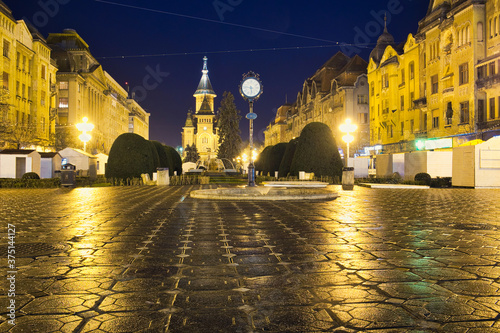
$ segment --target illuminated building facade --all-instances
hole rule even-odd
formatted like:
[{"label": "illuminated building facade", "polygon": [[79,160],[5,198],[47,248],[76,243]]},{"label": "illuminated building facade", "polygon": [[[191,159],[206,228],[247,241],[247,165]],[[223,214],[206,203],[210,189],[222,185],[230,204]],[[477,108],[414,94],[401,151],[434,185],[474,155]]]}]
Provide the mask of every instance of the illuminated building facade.
[{"label": "illuminated building facade", "polygon": [[3,53],[0,63],[0,73],[2,77],[2,84],[0,92],[0,121],[1,125],[0,148],[23,148],[49,151],[53,149],[55,128],[54,92],[56,67],[51,58],[51,50],[42,35],[33,27],[28,25],[22,20],[15,20],[10,9],[0,0],[0,41]]},{"label": "illuminated building facade", "polygon": [[498,133],[500,118],[499,110],[500,102],[500,95],[498,75],[500,56],[496,55],[500,47],[500,22],[500,10],[498,1],[487,1],[457,0],[453,1],[431,0],[427,14],[419,23],[418,31],[414,36],[410,34],[404,43],[397,45],[389,32],[385,29],[370,56],[368,68],[368,80],[370,84],[370,140],[372,145],[381,144],[385,153],[407,152],[426,148],[422,142],[429,141],[442,144],[430,145],[427,149],[448,148],[459,145],[474,139],[486,140]]},{"label": "illuminated building facade", "polygon": [[109,75],[92,55],[88,45],[74,30],[67,29],[60,33],[53,33],[48,36],[47,40],[53,51],[53,58],[57,61],[58,70],[56,78],[58,91],[57,99],[58,121],[57,125],[62,129],[67,128],[74,129],[74,125],[80,122],[83,117],[88,117],[90,123],[96,125],[91,133],[92,139],[87,146],[89,151],[95,153],[108,153],[114,141],[120,134],[130,132],[138,134],[149,140],[149,114],[134,100],[129,97],[129,93]]}]

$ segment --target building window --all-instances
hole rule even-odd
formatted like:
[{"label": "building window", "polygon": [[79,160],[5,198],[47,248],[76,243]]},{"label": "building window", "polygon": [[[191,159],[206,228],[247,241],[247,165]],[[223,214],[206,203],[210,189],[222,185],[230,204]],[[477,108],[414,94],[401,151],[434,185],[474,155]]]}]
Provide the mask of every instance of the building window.
[{"label": "building window", "polygon": [[489,76],[492,76],[496,74],[496,66],[495,62],[491,62],[489,65]]},{"label": "building window", "polygon": [[366,95],[358,95],[358,104],[368,104],[368,96]]},{"label": "building window", "polygon": [[43,91],[41,93],[41,106],[45,106],[46,97],[46,93],[47,92]]},{"label": "building window", "polygon": [[367,124],[368,122],[368,114],[366,113],[358,113],[358,123],[361,124]]},{"label": "building window", "polygon": [[482,79],[487,77],[487,65],[483,65],[479,67],[478,66],[477,71],[478,79]]},{"label": "building window", "polygon": [[67,97],[62,97],[60,98],[59,99],[59,108],[68,108],[69,106],[69,102]]},{"label": "building window", "polygon": [[415,62],[411,62],[409,66],[409,72],[410,70],[409,77],[410,75],[410,80],[413,80],[414,78],[415,73],[414,66],[415,68],[414,63]]},{"label": "building window", "polygon": [[433,117],[432,128],[434,129],[438,129],[439,127],[439,117]]},{"label": "building window", "polygon": [[498,98],[498,106],[499,104],[498,110],[497,117],[500,118],[500,95]]},{"label": "building window", "polygon": [[405,83],[405,69],[403,69],[405,68],[401,69],[401,85],[404,85]]},{"label": "building window", "polygon": [[468,124],[469,122],[469,102],[467,101],[465,102],[460,103],[460,123],[463,124]]},{"label": "building window", "polygon": [[388,100],[383,100],[382,103],[383,104],[382,107],[382,113],[385,114],[389,113],[389,105]]},{"label": "building window", "polygon": [[482,22],[478,22],[477,25],[477,37],[479,42],[482,42],[483,40],[483,34],[484,36],[483,29],[483,24]]},{"label": "building window", "polygon": [[400,134],[402,138],[404,135],[404,122],[401,122],[401,134]]},{"label": "building window", "polygon": [[466,84],[469,82],[469,78],[468,63],[465,63],[459,66],[459,85]]},{"label": "building window", "polygon": [[62,90],[68,90],[69,88],[69,82],[67,81],[61,81],[59,84],[59,89]]},{"label": "building window", "polygon": [[7,58],[9,58],[10,46],[10,42],[4,39],[3,42],[3,56]]},{"label": "building window", "polygon": [[429,114],[425,113],[423,119],[423,130],[426,131],[427,131],[427,129],[428,115]]},{"label": "building window", "polygon": [[426,54],[424,51],[423,56],[423,67],[425,70],[426,66]]},{"label": "building window", "polygon": [[16,81],[16,95],[19,96],[20,96],[20,82],[18,81]]},{"label": "building window", "polygon": [[45,80],[46,78],[46,67],[47,66],[43,65],[41,67],[41,78]]},{"label": "building window", "polygon": [[22,98],[26,98],[26,94],[25,96],[26,90],[26,86],[23,82],[22,87]]},{"label": "building window", "polygon": [[3,78],[2,76],[3,82],[3,86],[5,89],[9,89],[9,74],[7,72],[3,72]]},{"label": "building window", "polygon": [[448,102],[447,105],[446,114],[445,112],[446,125],[452,125],[453,112],[452,103],[453,102]]},{"label": "building window", "polygon": [[438,75],[435,75],[431,77],[431,94],[435,94],[438,93]]},{"label": "building window", "polygon": [[410,132],[413,133],[414,131],[414,119],[411,119],[410,122]]},{"label": "building window", "polygon": [[404,101],[404,95],[399,97],[401,98],[400,99],[401,111],[404,111],[404,106],[405,108]]},{"label": "building window", "polygon": [[381,140],[381,129],[382,128],[378,127],[378,140]]},{"label": "building window", "polygon": [[495,98],[490,98],[490,119],[494,119],[495,117],[496,111]]},{"label": "building window", "polygon": [[374,82],[372,81],[370,84],[371,96],[374,96],[375,86]]},{"label": "building window", "polygon": [[477,110],[478,122],[484,122],[486,118],[485,102],[486,101],[482,99],[478,99],[477,104]]},{"label": "building window", "polygon": [[389,88],[389,83],[388,74],[384,74],[383,76],[382,74],[382,88]]}]

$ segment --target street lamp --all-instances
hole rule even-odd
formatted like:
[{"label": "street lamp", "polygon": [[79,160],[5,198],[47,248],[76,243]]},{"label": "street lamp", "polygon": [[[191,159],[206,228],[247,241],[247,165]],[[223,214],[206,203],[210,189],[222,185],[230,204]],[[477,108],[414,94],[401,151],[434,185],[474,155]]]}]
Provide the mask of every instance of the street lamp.
[{"label": "street lamp", "polygon": [[85,117],[83,118],[82,119],[83,123],[76,124],[77,129],[83,133],[79,136],[79,138],[84,144],[84,151],[86,151],[86,145],[91,139],[92,138],[90,134],[86,132],[90,132],[94,129],[94,125],[90,123],[88,123],[88,119],[89,118]]},{"label": "street lamp", "polygon": [[249,121],[249,134],[250,156],[250,162],[248,166],[248,186],[252,187],[256,186],[255,181],[255,172],[254,159],[252,154],[253,148],[253,122],[257,117],[256,113],[253,112],[253,105],[255,101],[259,98],[262,93],[263,87],[258,74],[251,71],[243,75],[243,79],[240,85],[240,93],[244,99],[249,102],[249,113],[245,116]]},{"label": "street lamp", "polygon": [[348,167],[349,151],[349,144],[354,141],[354,136],[349,133],[357,131],[357,126],[351,123],[351,119],[347,118],[345,121],[345,123],[340,126],[340,131],[346,134],[342,137],[343,141],[347,144],[346,154],[344,156],[344,166],[342,174],[342,190],[353,190],[354,186],[354,168]]},{"label": "street lamp", "polygon": [[342,138],[343,140],[347,145],[346,153],[344,157],[345,163],[345,167],[348,167],[349,149],[349,144],[354,141],[354,136],[349,133],[351,133],[355,132],[357,130],[357,126],[354,124],[352,124],[351,119],[347,118],[345,121],[345,123],[340,126],[340,130],[341,132],[346,133]]}]

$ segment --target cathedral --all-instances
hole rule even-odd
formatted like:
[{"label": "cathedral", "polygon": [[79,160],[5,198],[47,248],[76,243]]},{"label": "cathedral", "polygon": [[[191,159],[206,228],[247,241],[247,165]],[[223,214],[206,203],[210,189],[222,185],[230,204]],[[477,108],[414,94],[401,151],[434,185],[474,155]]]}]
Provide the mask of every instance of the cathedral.
[{"label": "cathedral", "polygon": [[182,146],[185,152],[186,146],[196,146],[202,163],[205,164],[211,159],[216,159],[218,147],[218,133],[217,118],[214,111],[214,100],[217,96],[212,87],[208,74],[207,61],[207,57],[203,57],[204,61],[201,80],[200,81],[198,87],[193,96],[196,101],[196,111],[194,114],[189,110],[185,125],[182,132]]}]

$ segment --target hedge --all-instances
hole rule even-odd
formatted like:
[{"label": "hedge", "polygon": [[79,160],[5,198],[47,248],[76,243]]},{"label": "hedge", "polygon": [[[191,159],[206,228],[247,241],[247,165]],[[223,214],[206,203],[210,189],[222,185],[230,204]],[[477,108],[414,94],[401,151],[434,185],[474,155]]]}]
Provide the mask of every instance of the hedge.
[{"label": "hedge", "polygon": [[152,176],[159,164],[159,158],[154,144],[134,133],[123,133],[114,142],[110,151],[106,171],[106,178],[128,179],[136,178],[140,178],[142,173],[147,173]]},{"label": "hedge", "polygon": [[288,177],[290,172],[290,167],[292,163],[298,140],[297,138],[296,138],[287,143],[285,151],[283,155],[283,157],[279,167],[279,177],[281,178]]},{"label": "hedge", "polygon": [[299,171],[304,171],[308,173],[314,173],[316,177],[325,176],[329,176],[334,178],[342,176],[342,170],[343,164],[333,135],[329,127],[325,124],[318,122],[313,122],[304,127],[298,140],[296,150],[290,168],[290,174],[293,176],[298,176]]}]

